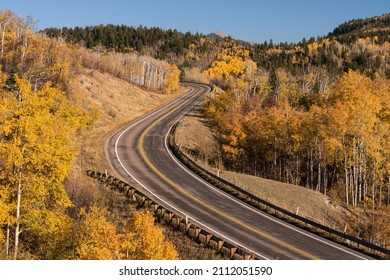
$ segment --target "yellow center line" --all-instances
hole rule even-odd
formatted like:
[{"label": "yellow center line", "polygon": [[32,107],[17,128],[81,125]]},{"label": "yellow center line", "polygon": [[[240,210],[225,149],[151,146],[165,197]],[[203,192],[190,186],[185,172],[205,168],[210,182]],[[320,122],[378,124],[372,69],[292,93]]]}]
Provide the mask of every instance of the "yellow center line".
[{"label": "yellow center line", "polygon": [[[159,171],[150,161],[146,155],[143,146],[143,142],[146,135],[155,125],[170,114],[178,109],[178,108],[165,114],[159,118],[145,129],[141,135],[140,140],[139,138],[138,146],[141,156],[150,169],[161,178],[174,188],[189,198],[196,202],[200,204],[209,210],[237,224],[242,227],[247,229],[269,240],[301,255],[314,260],[320,259],[291,245],[261,231],[252,227],[229,215],[211,206],[193,195],[172,181]],[[190,101],[188,100],[182,104],[184,104]]]}]

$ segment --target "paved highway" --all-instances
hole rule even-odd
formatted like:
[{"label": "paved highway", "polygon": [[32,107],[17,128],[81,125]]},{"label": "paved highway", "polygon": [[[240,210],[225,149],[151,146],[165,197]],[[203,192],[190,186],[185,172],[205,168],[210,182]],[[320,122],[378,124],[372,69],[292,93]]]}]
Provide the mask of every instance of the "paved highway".
[{"label": "paved highway", "polygon": [[189,92],[171,103],[127,125],[112,135],[107,141],[105,150],[113,172],[119,177],[137,187],[154,200],[172,211],[188,218],[190,222],[197,225],[227,241],[255,255],[260,259],[369,259],[369,257],[291,225],[262,212],[226,194],[205,182],[189,171],[179,162],[175,158],[168,148],[167,143],[168,134],[173,124],[187,112],[211,90],[208,86],[195,84],[187,84]]}]

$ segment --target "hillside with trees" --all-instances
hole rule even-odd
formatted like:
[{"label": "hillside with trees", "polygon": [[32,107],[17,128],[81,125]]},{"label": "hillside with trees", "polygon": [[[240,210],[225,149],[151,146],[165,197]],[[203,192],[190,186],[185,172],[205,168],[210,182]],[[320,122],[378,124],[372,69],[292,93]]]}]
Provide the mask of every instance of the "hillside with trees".
[{"label": "hillside with trees", "polygon": [[390,14],[383,14],[385,15],[364,19],[354,19],[340,25],[331,32],[327,37],[333,38],[337,38],[337,40],[343,43],[350,43],[355,41],[360,38],[371,37],[377,36],[381,44],[385,42],[390,40],[390,33],[389,29],[390,21]]},{"label": "hillside with trees", "polygon": [[99,52],[103,51],[125,53],[135,53],[150,56],[156,59],[160,59],[165,60],[180,67],[207,67],[212,60],[214,55],[219,46],[218,42],[203,35],[198,33],[192,34],[188,32],[184,34],[176,30],[169,29],[165,30],[157,27],[149,28],[141,26],[137,27],[133,27],[122,25],[115,25],[109,24],[94,26],[69,28],[65,27],[61,28],[49,28],[40,31],[51,38],[63,38],[65,41],[82,46],[88,49],[93,49]]},{"label": "hillside with trees", "polygon": [[[115,119],[118,123],[127,121],[128,107],[107,106],[104,112],[101,104],[117,97],[123,102],[150,103],[143,106],[149,110],[168,100],[180,87],[179,79],[208,83],[220,88],[206,99],[203,107],[218,144],[218,156],[210,159],[208,163],[224,169],[294,184],[326,194],[360,215],[354,215],[349,232],[384,247],[390,247],[390,149],[390,70],[389,15],[344,23],[327,36],[305,39],[298,43],[272,43],[242,44],[233,40],[217,40],[200,34],[182,33],[175,30],[117,25],[105,25],[70,28],[50,28],[35,33],[33,18],[22,19],[9,11],[0,11],[0,245],[0,259],[175,259],[179,257],[176,247],[165,240],[149,213],[116,213],[120,200],[110,192],[105,199],[96,186],[82,176],[84,159],[91,152],[78,146],[80,142],[101,142],[103,138],[83,140],[86,135],[103,137],[112,127],[101,128],[102,124]],[[134,90],[139,96],[116,91],[101,97],[112,83]],[[141,240],[137,234],[154,238]],[[146,111],[140,108],[133,117]],[[92,155],[87,164],[96,162]],[[151,245],[159,250],[150,250]]]},{"label": "hillside with trees", "polygon": [[[306,40],[294,46],[275,46],[255,45],[257,56],[244,46],[226,46],[217,56],[215,61],[203,73],[205,79],[225,90],[216,92],[205,102],[205,111],[220,145],[220,155],[209,161],[226,169],[302,186],[327,194],[354,209],[364,209],[365,214],[355,220],[352,232],[359,236],[388,247],[390,243],[388,215],[390,202],[390,156],[388,147],[390,131],[389,112],[390,89],[389,74],[389,41],[381,36],[390,30],[386,20],[389,16],[384,16],[381,24],[369,33],[366,27],[363,34],[374,35],[345,43],[338,41],[338,36]],[[363,222],[363,217],[367,218],[369,222]],[[361,34],[355,29],[355,34]]]},{"label": "hillside with trees", "polygon": [[122,56],[111,53],[104,54],[91,52],[83,48],[34,32],[34,22],[32,18],[23,19],[8,11],[0,11],[0,189],[0,259],[178,259],[178,254],[174,245],[165,238],[160,227],[156,226],[152,214],[147,212],[130,213],[114,219],[115,213],[112,204],[121,202],[104,196],[113,196],[108,192],[99,191],[96,187],[93,195],[75,196],[71,190],[85,193],[95,185],[82,176],[83,170],[74,178],[76,164],[75,157],[80,154],[75,140],[81,135],[95,126],[101,114],[97,105],[86,98],[77,86],[81,74],[88,70],[117,78],[126,83],[133,83],[147,89],[157,91],[160,95],[174,92],[179,86],[179,73],[176,66],[150,57],[135,55]]}]

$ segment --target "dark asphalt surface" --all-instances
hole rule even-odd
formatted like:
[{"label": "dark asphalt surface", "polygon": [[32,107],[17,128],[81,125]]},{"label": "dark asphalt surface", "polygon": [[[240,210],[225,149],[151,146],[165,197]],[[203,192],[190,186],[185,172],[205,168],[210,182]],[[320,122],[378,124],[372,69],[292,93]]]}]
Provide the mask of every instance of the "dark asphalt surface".
[{"label": "dark asphalt surface", "polygon": [[340,245],[288,224],[249,206],[209,185],[193,175],[172,157],[166,146],[166,135],[173,124],[210,90],[206,85],[188,84],[191,89],[190,93],[184,95],[172,103],[143,117],[131,123],[115,133],[108,140],[105,147],[108,160],[117,176],[137,187],[144,193],[149,193],[150,197],[172,211],[188,217],[189,221],[203,228],[225,240],[251,252],[261,259],[340,259],[344,260],[353,259],[369,259],[370,257]]}]

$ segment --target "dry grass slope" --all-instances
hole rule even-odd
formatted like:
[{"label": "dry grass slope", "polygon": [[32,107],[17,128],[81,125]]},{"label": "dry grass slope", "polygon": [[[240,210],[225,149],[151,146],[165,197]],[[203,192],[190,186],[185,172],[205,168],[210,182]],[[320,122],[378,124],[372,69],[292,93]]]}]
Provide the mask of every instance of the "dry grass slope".
[{"label": "dry grass slope", "polygon": [[159,94],[144,90],[116,77],[93,70],[84,70],[80,76],[74,81],[73,86],[83,97],[86,101],[96,105],[100,112],[100,120],[96,122],[92,130],[86,131],[81,134],[78,140],[78,144],[81,149],[83,165],[83,169],[92,168],[104,170],[108,168],[105,158],[104,151],[104,144],[109,134],[129,122],[164,104],[168,103],[178,97],[178,94],[166,95]]}]

